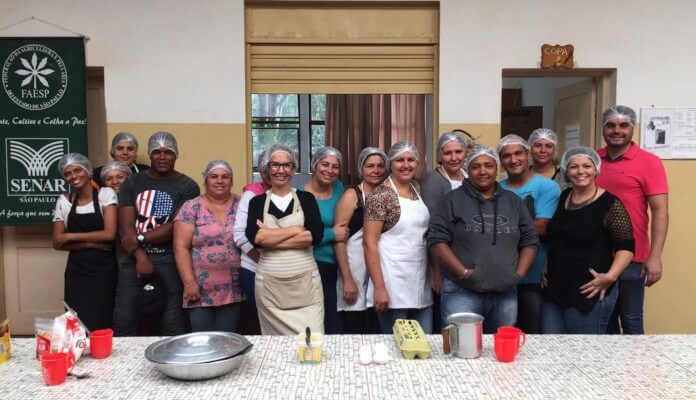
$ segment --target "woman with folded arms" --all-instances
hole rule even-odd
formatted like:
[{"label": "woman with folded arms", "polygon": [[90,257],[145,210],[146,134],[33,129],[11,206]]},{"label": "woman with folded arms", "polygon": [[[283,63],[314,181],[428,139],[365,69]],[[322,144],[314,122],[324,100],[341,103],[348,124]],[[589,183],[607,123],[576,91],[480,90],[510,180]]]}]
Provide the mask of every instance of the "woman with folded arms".
[{"label": "woman with folded arms", "polygon": [[54,214],[53,237],[54,249],[70,251],[65,272],[64,297],[67,304],[77,312],[78,316],[88,329],[93,330],[111,328],[118,269],[114,249],[117,227],[117,196],[113,189],[109,188],[94,189],[91,182],[93,172],[90,161],[83,155],[76,153],[68,153],[61,158],[58,164],[58,170],[74,191],[58,197]]},{"label": "woman with folded arms", "polygon": [[305,191],[313,194],[319,207],[322,222],[324,226],[323,240],[314,249],[314,254],[322,280],[322,284],[324,295],[324,322],[326,334],[343,334],[343,325],[337,309],[337,294],[336,287],[338,272],[338,267],[333,246],[337,242],[345,242],[348,236],[348,229],[346,224],[340,225],[334,225],[336,206],[344,191],[344,186],[338,179],[342,161],[342,154],[335,148],[328,146],[322,146],[315,151],[311,161],[312,176],[304,186]]},{"label": "woman with folded arms", "polygon": [[252,245],[259,249],[260,255],[256,274],[255,295],[261,330],[263,335],[295,335],[309,327],[314,332],[324,332],[324,304],[321,280],[312,249],[321,242],[324,230],[318,205],[312,193],[294,189],[290,184],[298,165],[294,153],[284,145],[274,145],[268,150],[264,161],[271,186],[267,192],[251,199],[247,221],[246,235]]}]

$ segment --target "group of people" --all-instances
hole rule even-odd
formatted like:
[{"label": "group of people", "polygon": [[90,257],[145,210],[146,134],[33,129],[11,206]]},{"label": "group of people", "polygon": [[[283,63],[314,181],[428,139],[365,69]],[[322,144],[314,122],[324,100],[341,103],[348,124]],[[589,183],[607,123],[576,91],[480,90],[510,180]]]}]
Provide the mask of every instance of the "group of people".
[{"label": "group of people", "polygon": [[473,312],[484,316],[484,331],[491,334],[500,326],[515,324],[528,333],[643,333],[642,314],[644,287],[661,279],[661,254],[667,230],[667,181],[660,160],[631,142],[637,115],[629,107],[614,106],[603,113],[604,148],[572,147],[558,159],[558,138],[551,129],[536,129],[527,140],[515,135],[503,136],[496,149],[480,145],[456,132],[443,133],[436,147],[438,166],[417,183],[416,174],[421,157],[415,145],[405,140],[393,144],[387,153],[371,146],[361,150],[357,162],[358,185],[346,187],[338,180],[344,161],[340,151],[327,145],[313,153],[310,179],[299,189],[290,184],[299,165],[295,153],[283,145],[273,145],[259,156],[256,165],[262,180],[244,187],[241,197],[232,193],[233,171],[227,161],[211,161],[203,171],[205,193],[201,194],[195,181],[173,169],[179,153],[175,137],[167,132],[155,132],[148,141],[149,166],[135,164],[139,144],[133,135],[123,132],[114,137],[111,154],[115,161],[93,171],[88,159],[73,152],[62,157],[58,168],[73,190],[57,199],[54,229],[54,248],[70,251],[65,276],[65,298],[89,329],[112,327],[117,335],[136,335],[144,314],[157,317],[160,335],[177,335],[189,329],[239,331],[242,305],[246,300],[254,311],[262,334],[293,335],[308,328],[325,333],[391,333],[396,318],[416,319],[428,334],[439,329],[453,313]]}]

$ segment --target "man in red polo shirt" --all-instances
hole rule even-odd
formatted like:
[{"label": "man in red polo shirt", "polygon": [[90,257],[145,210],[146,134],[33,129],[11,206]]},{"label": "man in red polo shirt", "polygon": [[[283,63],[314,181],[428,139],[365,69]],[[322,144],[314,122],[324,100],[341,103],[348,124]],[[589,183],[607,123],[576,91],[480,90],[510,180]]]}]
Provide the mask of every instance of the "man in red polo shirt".
[{"label": "man in red polo shirt", "polygon": [[[643,318],[644,287],[652,285],[661,279],[662,271],[662,253],[668,227],[668,186],[664,166],[658,157],[642,149],[631,140],[636,122],[636,112],[629,107],[616,105],[603,112],[603,135],[606,146],[597,151],[602,159],[602,171],[597,178],[597,184],[618,197],[623,203],[631,217],[636,245],[634,258],[619,279],[619,296],[615,313],[620,318],[623,334],[644,334]],[[612,318],[609,328],[609,333],[620,333],[617,318]],[[651,218],[647,217],[649,206]]]}]

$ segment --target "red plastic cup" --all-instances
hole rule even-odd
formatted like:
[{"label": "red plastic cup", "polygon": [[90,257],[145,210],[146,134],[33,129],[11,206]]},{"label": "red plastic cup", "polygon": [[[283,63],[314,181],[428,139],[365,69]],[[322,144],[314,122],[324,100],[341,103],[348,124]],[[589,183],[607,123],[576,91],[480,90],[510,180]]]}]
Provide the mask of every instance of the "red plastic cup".
[{"label": "red plastic cup", "polygon": [[526,334],[520,329],[516,327],[508,326],[498,327],[497,333],[501,333],[505,334],[514,335],[518,337],[518,349],[523,347],[526,342]]},{"label": "red plastic cup", "polygon": [[40,356],[42,374],[46,385],[58,385],[65,382],[67,375],[67,353],[48,353]]},{"label": "red plastic cup", "polygon": [[97,359],[101,359],[109,357],[112,351],[113,335],[113,329],[104,329],[92,331],[89,337],[90,343],[90,351],[91,357]]},{"label": "red plastic cup", "polygon": [[519,346],[519,336],[514,334],[506,333],[496,333],[494,336],[494,349],[497,360],[501,362],[512,362],[515,358],[518,352]]}]

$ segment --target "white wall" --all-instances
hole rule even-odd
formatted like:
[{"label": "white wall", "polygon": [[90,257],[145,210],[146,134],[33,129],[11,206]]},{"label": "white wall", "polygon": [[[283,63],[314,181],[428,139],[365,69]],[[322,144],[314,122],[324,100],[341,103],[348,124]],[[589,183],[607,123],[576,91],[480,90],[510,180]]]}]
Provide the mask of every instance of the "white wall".
[{"label": "white wall", "polygon": [[617,102],[638,108],[652,105],[659,106],[692,107],[696,105],[696,80],[685,78],[693,75],[696,70],[696,54],[693,43],[696,33],[696,27],[692,20],[696,12],[696,0],[671,0],[658,2],[650,0],[617,0],[609,2],[602,0],[571,1],[545,0],[507,1],[503,0],[441,0],[440,123],[499,123],[500,114],[501,70],[505,68],[537,68],[542,44],[574,44],[577,68],[617,68]]},{"label": "white wall", "polygon": [[[230,122],[241,123],[245,121],[244,80],[244,0],[213,0],[197,1],[175,0],[65,0],[61,1],[31,0],[0,0],[0,28],[31,16],[46,20],[89,37],[87,44],[87,65],[105,67],[107,117],[109,122],[202,122],[209,123]],[[70,35],[65,32],[31,21],[0,33],[0,36],[33,35]]]},{"label": "white wall", "polygon": [[[696,29],[690,18],[696,14],[696,0],[672,0],[657,2],[651,0],[579,1],[535,0],[517,1],[495,0],[441,0],[440,105],[440,123],[499,123],[501,68],[534,68],[538,65],[541,44],[574,44],[577,67],[617,68],[617,101],[638,108],[644,106],[693,106],[696,102],[696,80],[678,78],[689,76],[696,70],[696,52],[692,51]],[[88,35],[88,64],[105,66],[108,122],[244,122],[244,35],[243,0],[208,0],[200,2],[181,0],[66,0],[58,1],[24,0],[0,0],[0,27],[33,15]],[[0,34],[27,34],[27,30],[41,32],[34,24],[26,24]]]}]

